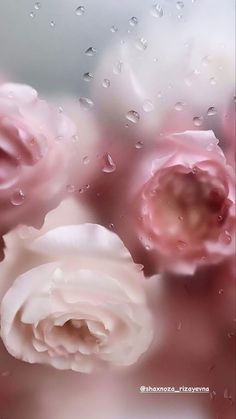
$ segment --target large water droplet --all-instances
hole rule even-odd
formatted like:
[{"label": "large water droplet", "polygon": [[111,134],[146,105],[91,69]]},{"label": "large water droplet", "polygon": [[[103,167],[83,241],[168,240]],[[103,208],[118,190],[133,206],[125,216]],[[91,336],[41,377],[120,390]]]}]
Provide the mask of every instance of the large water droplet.
[{"label": "large water droplet", "polygon": [[162,17],[164,13],[163,14],[163,10],[161,6],[157,4],[154,4],[151,10],[151,15],[155,17],[161,18]]},{"label": "large water droplet", "polygon": [[78,6],[75,11],[76,15],[80,16],[84,14],[85,12],[85,7],[83,6]]},{"label": "large water droplet", "polygon": [[141,51],[147,50],[146,49],[148,45],[147,40],[143,38],[140,38],[136,40],[135,43],[136,48],[140,50]]},{"label": "large water droplet", "polygon": [[217,110],[213,105],[211,108],[210,106],[207,112],[208,117],[209,116],[213,116],[217,114]]},{"label": "large water droplet", "polygon": [[129,110],[131,111],[127,112],[126,117],[126,119],[133,123],[137,123],[140,119],[140,116],[138,112],[133,110]]},{"label": "large water droplet", "polygon": [[138,24],[138,20],[136,16],[135,18],[134,16],[129,19],[129,24],[132,26],[136,26]]},{"label": "large water droplet", "polygon": [[104,160],[104,165],[102,169],[103,172],[106,173],[111,173],[115,171],[116,170],[116,166],[111,156],[112,155],[110,155],[106,153],[103,158]]},{"label": "large water droplet", "polygon": [[116,75],[120,74],[122,72],[123,68],[123,63],[120,61],[118,61],[118,63],[117,61],[113,67],[113,73]]},{"label": "large water droplet", "polygon": [[79,103],[82,109],[86,111],[90,110],[94,105],[93,101],[90,99],[85,97],[81,97],[80,99],[79,97]]},{"label": "large water droplet", "polygon": [[102,85],[104,88],[109,88],[110,86],[110,80],[108,79],[104,79]]},{"label": "large water droplet", "polygon": [[142,105],[144,111],[148,113],[149,112],[153,111],[154,109],[154,105],[152,101],[151,100],[147,100],[143,103],[143,107]]},{"label": "large water droplet", "polygon": [[20,189],[16,191],[15,191],[12,196],[11,198],[11,202],[13,205],[18,206],[23,204],[25,199],[25,196],[22,190]]},{"label": "large water droplet", "polygon": [[196,127],[197,125],[197,127],[202,125],[203,123],[203,117],[201,116],[199,117],[197,116],[193,118],[193,122]]},{"label": "large water droplet", "polygon": [[85,52],[86,55],[89,56],[94,56],[97,52],[96,48],[92,47],[89,47]]},{"label": "large water droplet", "polygon": [[87,82],[90,82],[94,77],[92,73],[88,72],[87,72],[83,74],[83,80]]}]

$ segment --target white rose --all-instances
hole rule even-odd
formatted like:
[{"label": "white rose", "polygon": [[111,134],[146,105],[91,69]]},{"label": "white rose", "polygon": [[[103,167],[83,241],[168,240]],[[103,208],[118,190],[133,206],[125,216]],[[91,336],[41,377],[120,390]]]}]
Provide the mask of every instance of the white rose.
[{"label": "white rose", "polygon": [[[42,363],[49,364],[59,369],[70,369],[83,372],[89,372],[96,368],[113,365],[118,366],[133,364],[150,345],[152,338],[152,324],[142,285],[143,275],[139,268],[133,261],[128,251],[116,234],[96,224],[81,224],[83,225],[62,226],[49,231],[25,244],[31,255],[33,268],[22,274],[15,280],[2,299],[1,308],[1,335],[8,352],[15,357],[30,363]],[[3,264],[10,262],[7,257]]]}]

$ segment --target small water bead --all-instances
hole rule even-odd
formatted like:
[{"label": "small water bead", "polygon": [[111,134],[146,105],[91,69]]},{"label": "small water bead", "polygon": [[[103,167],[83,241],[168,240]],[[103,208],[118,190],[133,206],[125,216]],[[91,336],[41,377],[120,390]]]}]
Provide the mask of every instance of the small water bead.
[{"label": "small water bead", "polygon": [[31,18],[35,18],[35,13],[34,12],[30,12],[30,16]]},{"label": "small water bead", "polygon": [[72,142],[76,144],[79,142],[79,136],[75,134],[75,135],[72,136]]},{"label": "small water bead", "polygon": [[50,25],[53,29],[55,26],[55,21],[52,20],[50,23]]},{"label": "small water bead", "polygon": [[193,122],[195,126],[199,127],[200,126],[203,124],[203,117],[201,116],[199,117],[197,116],[193,118]]},{"label": "small water bead", "polygon": [[178,250],[182,251],[186,248],[187,244],[187,243],[181,240],[180,239],[177,243],[177,246]]},{"label": "small water bead", "polygon": [[160,90],[157,94],[158,99],[159,98],[163,98],[161,97],[163,96],[161,91]]},{"label": "small water bead", "polygon": [[177,331],[180,331],[182,328],[182,323],[180,320],[177,325]]},{"label": "small water bead", "polygon": [[182,1],[177,1],[176,3],[176,7],[179,11],[180,10],[184,8],[184,2]]},{"label": "small water bead", "polygon": [[110,29],[112,33],[114,33],[118,32],[118,26],[117,28],[114,24],[113,27],[112,25]]},{"label": "small water bead", "polygon": [[140,50],[141,51],[142,51],[146,50],[148,45],[147,40],[143,38],[140,38],[136,40],[135,43],[136,48]]},{"label": "small water bead", "polygon": [[154,17],[161,18],[163,15],[164,14],[163,11],[162,7],[158,4],[154,4],[152,7],[151,11],[151,15]]},{"label": "small water bead", "polygon": [[131,111],[127,112],[126,117],[126,119],[130,121],[131,122],[136,124],[140,119],[140,116],[138,112],[134,110],[129,110]]},{"label": "small water bead", "polygon": [[87,165],[90,161],[88,156],[84,156],[82,162],[83,160],[83,164]]},{"label": "small water bead", "polygon": [[102,83],[102,86],[105,88],[109,88],[111,83],[110,84],[110,80],[108,79],[104,79]]},{"label": "small water bead", "polygon": [[85,12],[85,7],[83,6],[78,6],[75,11],[76,15],[78,16],[82,16]]},{"label": "small water bead", "polygon": [[87,82],[91,82],[89,81],[93,80],[94,77],[92,73],[88,72],[87,72],[83,74],[83,80]]},{"label": "small water bead", "polygon": [[22,190],[20,189],[16,191],[13,194],[11,199],[11,203],[15,206],[19,206],[23,204],[25,200],[25,196]]},{"label": "small water bead", "polygon": [[225,290],[221,289],[218,291],[219,295],[221,295],[225,292],[223,291]]},{"label": "small water bead", "polygon": [[135,148],[138,149],[142,149],[144,145],[142,141],[139,141],[135,144]]},{"label": "small water bead", "polygon": [[219,239],[220,242],[225,245],[229,245],[231,243],[232,239],[231,235],[230,234],[226,229],[225,231],[220,234]]},{"label": "small water bead", "polygon": [[138,20],[136,16],[135,18],[134,16],[130,18],[129,21],[130,26],[134,27],[135,26],[138,24]]},{"label": "small water bead", "polygon": [[72,184],[68,184],[66,187],[68,193],[74,193],[76,189],[74,185]]},{"label": "small water bead", "polygon": [[209,151],[210,152],[214,149],[215,145],[214,143],[209,143],[206,148],[208,152]]},{"label": "small water bead", "polygon": [[80,97],[79,99],[79,103],[82,109],[86,111],[89,111],[92,107],[93,109],[94,104],[92,100],[88,98],[84,97]]},{"label": "small water bead", "polygon": [[89,56],[93,56],[97,53],[97,49],[93,47],[89,47],[86,51],[85,49],[85,55]]},{"label": "small water bead", "polygon": [[184,108],[185,104],[184,103],[179,101],[179,102],[176,103],[174,107],[176,111],[182,111]]},{"label": "small water bead", "polygon": [[106,173],[112,173],[116,170],[116,166],[110,154],[106,153],[103,158],[104,158],[104,165],[102,169],[103,172]]},{"label": "small water bead", "polygon": [[41,9],[41,3],[40,2],[36,2],[34,6],[35,10],[37,10]]},{"label": "small water bead", "polygon": [[116,75],[118,75],[122,72],[123,68],[123,63],[120,61],[118,61],[114,64],[113,69],[113,73]]},{"label": "small water bead", "polygon": [[217,81],[215,77],[211,77],[210,80],[210,84],[212,85],[216,85],[217,83]]},{"label": "small water bead", "polygon": [[212,61],[212,57],[209,55],[207,55],[202,58],[202,63],[204,66],[208,66],[211,61]]},{"label": "small water bead", "polygon": [[213,116],[217,114],[217,109],[213,106],[212,106],[208,108],[207,115],[209,116]]},{"label": "small water bead", "polygon": [[143,103],[143,107],[142,105],[144,111],[148,113],[149,112],[153,111],[154,109],[154,105],[152,101],[151,100],[147,100]]}]

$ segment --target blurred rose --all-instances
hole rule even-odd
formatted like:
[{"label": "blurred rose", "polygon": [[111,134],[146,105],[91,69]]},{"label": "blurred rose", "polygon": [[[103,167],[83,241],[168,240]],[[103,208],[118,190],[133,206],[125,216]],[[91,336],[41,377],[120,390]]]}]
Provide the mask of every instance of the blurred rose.
[{"label": "blurred rose", "polygon": [[[29,269],[29,257],[31,257],[31,270],[24,272],[24,268],[20,266],[21,275],[16,279],[3,298],[1,309],[1,335],[7,350],[14,356],[30,363],[46,363],[60,369],[71,369],[76,371],[89,372],[95,368],[107,365],[132,365],[148,347],[152,339],[152,330],[150,314],[146,306],[145,295],[141,282],[144,279],[139,267],[134,264],[129,253],[119,238],[115,234],[96,224],[84,224],[79,226],[64,226],[51,230],[25,245],[28,252],[26,263]],[[21,258],[14,261],[10,247],[8,247],[8,253],[2,265],[3,282],[8,282],[8,265],[25,263]]]},{"label": "blurred rose", "polygon": [[74,124],[61,113],[50,108],[45,101],[39,99],[35,90],[29,86],[16,84],[2,84],[0,88],[0,235],[5,234],[8,230],[21,223],[37,226],[42,225],[45,214],[59,203],[66,191],[68,162],[66,149],[58,140],[62,137],[68,140],[76,133]]},{"label": "blurred rose", "polygon": [[155,151],[144,157],[135,170],[129,191],[133,209],[133,219],[140,239],[144,246],[152,255],[160,270],[164,270],[188,274],[193,273],[199,265],[217,263],[234,252],[235,214],[235,199],[234,195],[235,177],[232,168],[226,165],[224,156],[217,144],[217,140],[212,131],[187,131],[183,133],[170,135],[159,143]]}]

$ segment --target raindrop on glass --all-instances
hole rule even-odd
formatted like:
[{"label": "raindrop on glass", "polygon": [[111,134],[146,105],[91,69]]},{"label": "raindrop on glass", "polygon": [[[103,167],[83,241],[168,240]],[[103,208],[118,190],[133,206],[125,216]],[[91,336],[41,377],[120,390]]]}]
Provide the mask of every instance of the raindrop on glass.
[{"label": "raindrop on glass", "polygon": [[41,3],[40,2],[36,2],[34,6],[35,10],[39,10],[41,7]]},{"label": "raindrop on glass", "polygon": [[135,148],[138,149],[142,149],[143,147],[143,142],[142,141],[138,141],[135,145]]},{"label": "raindrop on glass", "polygon": [[210,106],[207,112],[208,117],[209,116],[213,116],[217,114],[217,110],[213,105],[211,108]]},{"label": "raindrop on glass", "polygon": [[33,18],[35,17],[35,13],[34,12],[30,12],[30,17]]},{"label": "raindrop on glass", "polygon": [[126,117],[126,119],[133,123],[137,123],[140,119],[140,116],[138,112],[133,110],[129,110],[131,111],[127,112]]},{"label": "raindrop on glass", "polygon": [[120,74],[122,71],[123,67],[123,63],[120,61],[118,61],[113,67],[113,73],[116,75]]},{"label": "raindrop on glass", "polygon": [[91,99],[84,97],[80,97],[79,99],[79,103],[82,109],[86,111],[90,110],[94,105],[93,101]]},{"label": "raindrop on glass", "polygon": [[92,47],[90,47],[85,51],[85,55],[90,56],[94,56],[97,52],[96,48]]},{"label": "raindrop on glass", "polygon": [[143,107],[142,105],[144,111],[148,113],[149,112],[153,111],[154,109],[154,105],[152,101],[151,100],[147,100],[143,103]]},{"label": "raindrop on glass", "polygon": [[19,206],[23,204],[25,199],[25,196],[23,192],[19,189],[20,190],[15,191],[12,196],[11,201],[11,203],[15,206]]},{"label": "raindrop on glass", "polygon": [[161,6],[157,4],[154,4],[151,10],[151,15],[155,17],[160,18],[163,16],[163,10]]},{"label": "raindrop on glass", "polygon": [[118,26],[117,28],[114,24],[113,27],[112,25],[110,29],[112,33],[116,33],[118,30]]},{"label": "raindrop on glass", "polygon": [[198,127],[202,125],[203,123],[203,117],[200,116],[200,117],[197,116],[193,118],[193,121],[194,125]]},{"label": "raindrop on glass", "polygon": [[88,156],[84,156],[83,159],[83,164],[87,165],[89,162],[90,161]]},{"label": "raindrop on glass", "polygon": [[109,88],[110,86],[110,80],[108,79],[104,79],[102,83],[102,86],[105,88]]},{"label": "raindrop on glass", "polygon": [[76,15],[78,16],[82,16],[85,12],[85,7],[83,6],[78,6],[75,11]]},{"label": "raindrop on glass", "polygon": [[52,20],[50,23],[50,25],[53,29],[55,26],[55,21]]},{"label": "raindrop on glass", "polygon": [[210,80],[210,84],[212,85],[216,85],[217,82],[215,77],[211,77]]},{"label": "raindrop on glass", "polygon": [[104,159],[104,165],[102,169],[103,172],[106,173],[111,173],[115,171],[116,170],[116,166],[113,160],[112,161],[112,157],[108,154],[105,154]]},{"label": "raindrop on glass", "polygon": [[134,16],[130,18],[129,21],[130,26],[136,26],[138,24],[138,20],[136,16],[135,18]]},{"label": "raindrop on glass", "polygon": [[83,80],[87,82],[90,82],[94,77],[92,73],[88,72],[87,72],[83,74]]},{"label": "raindrop on glass", "polygon": [[74,193],[76,189],[74,185],[70,184],[69,183],[66,187],[68,193]]},{"label": "raindrop on glass", "polygon": [[185,105],[183,102],[177,102],[174,107],[176,111],[182,111]]},{"label": "raindrop on glass", "polygon": [[180,9],[184,8],[184,2],[182,1],[177,1],[176,3],[176,7],[178,10],[182,10]]},{"label": "raindrop on glass", "polygon": [[136,40],[135,44],[136,48],[140,50],[141,51],[142,51],[146,50],[148,45],[147,40],[143,38],[140,38]]}]

